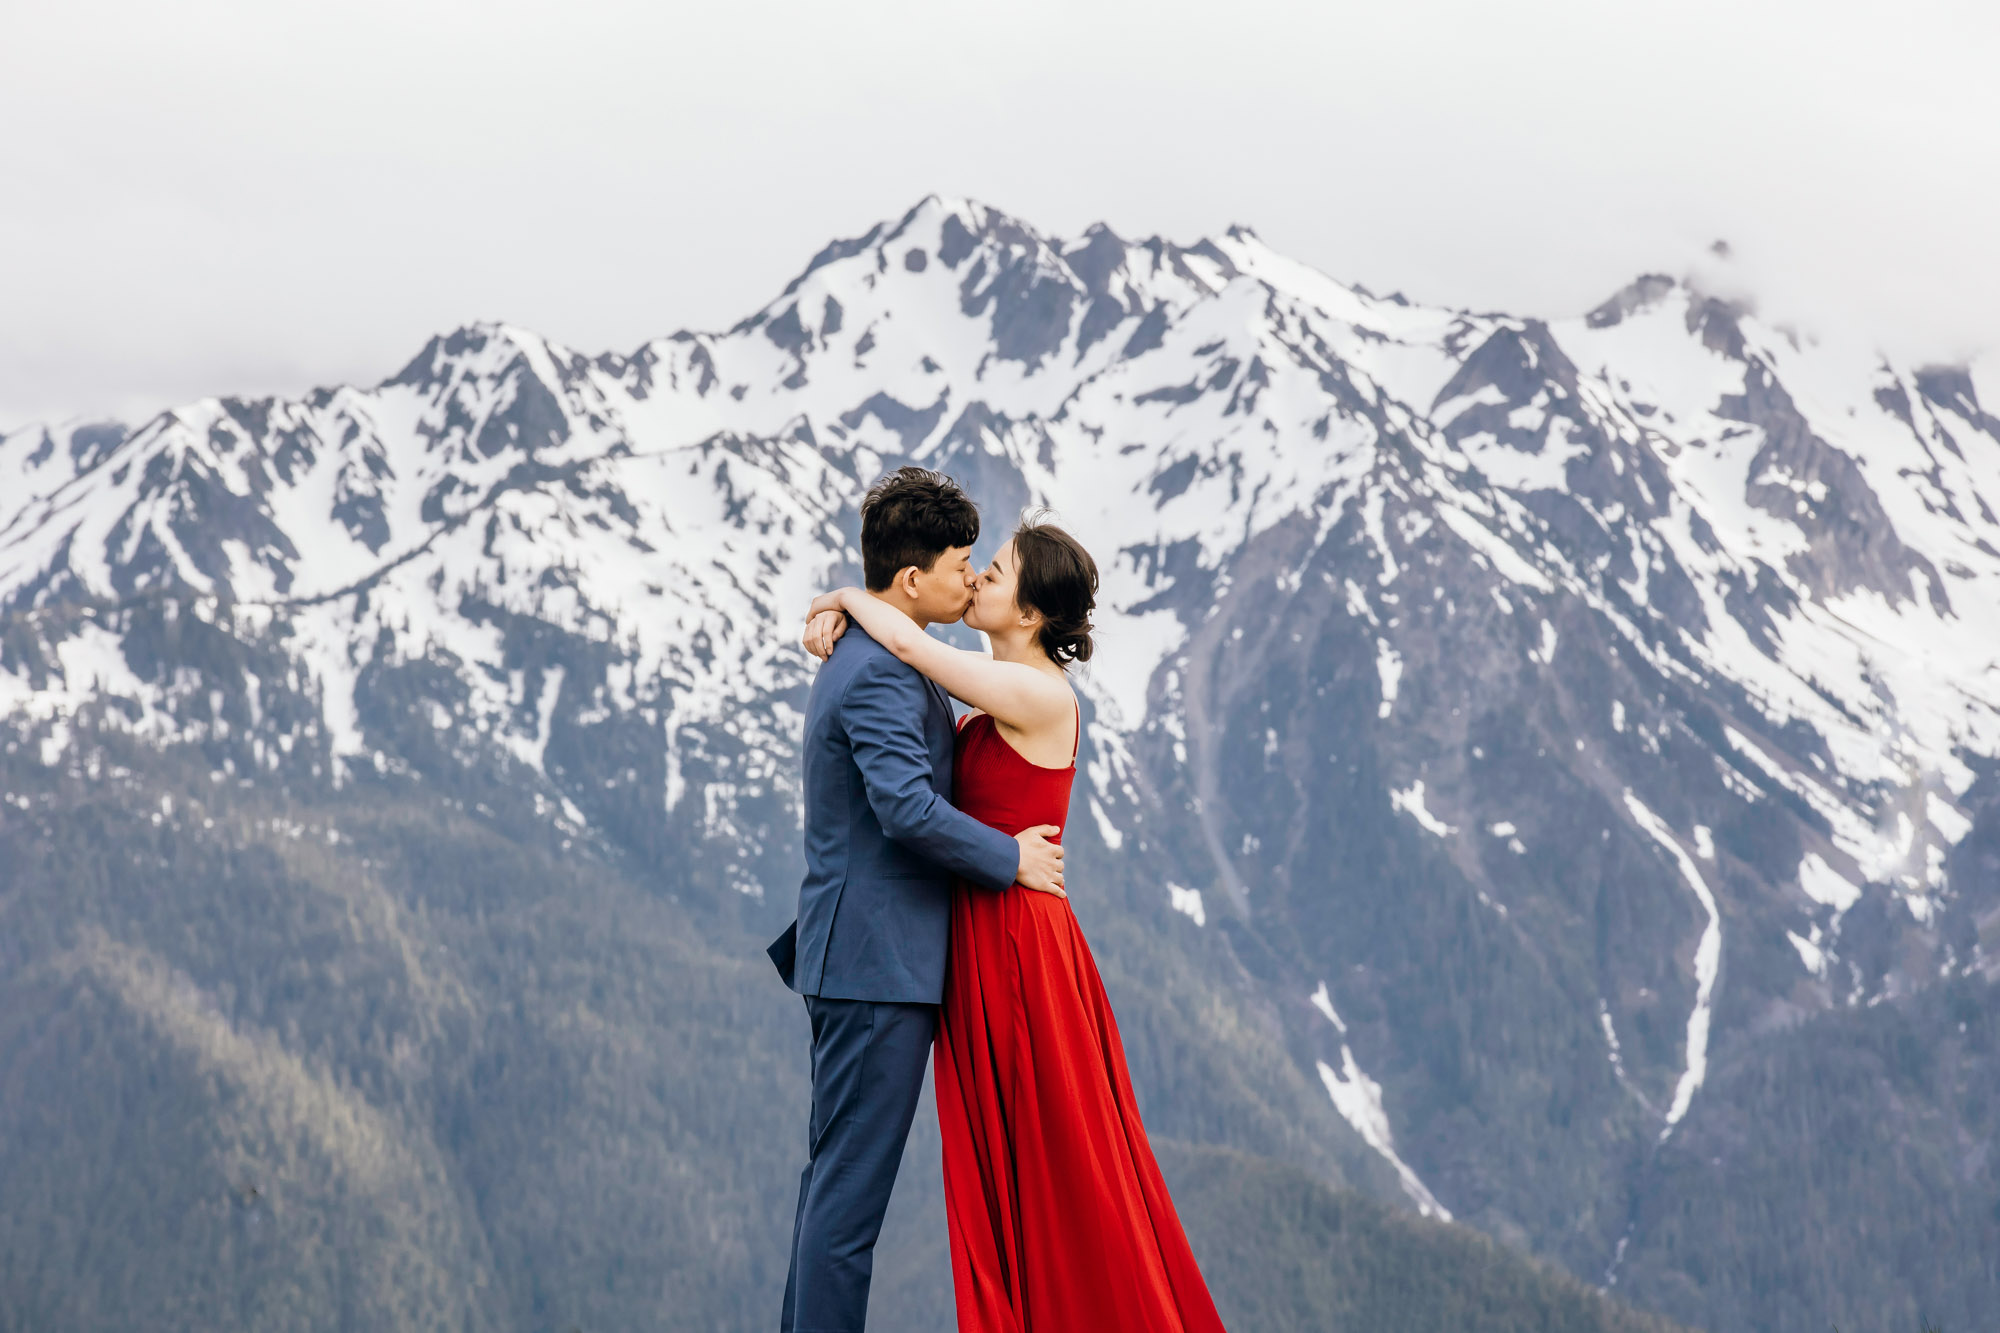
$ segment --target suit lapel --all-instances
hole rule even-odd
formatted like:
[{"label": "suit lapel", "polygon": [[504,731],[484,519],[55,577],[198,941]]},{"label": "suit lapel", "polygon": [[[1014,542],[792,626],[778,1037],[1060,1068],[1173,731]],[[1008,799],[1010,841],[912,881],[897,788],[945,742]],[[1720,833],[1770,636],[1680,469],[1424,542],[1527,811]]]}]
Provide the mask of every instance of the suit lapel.
[{"label": "suit lapel", "polygon": [[953,733],[953,717],[949,698],[937,684],[926,677],[935,708],[939,711],[936,724],[941,730],[933,733],[933,779],[936,790],[949,802],[952,798],[954,740]]},{"label": "suit lapel", "polygon": [[953,717],[951,705],[948,697],[936,683],[926,678],[934,705],[939,712],[939,722],[946,737],[951,736],[953,729]]}]

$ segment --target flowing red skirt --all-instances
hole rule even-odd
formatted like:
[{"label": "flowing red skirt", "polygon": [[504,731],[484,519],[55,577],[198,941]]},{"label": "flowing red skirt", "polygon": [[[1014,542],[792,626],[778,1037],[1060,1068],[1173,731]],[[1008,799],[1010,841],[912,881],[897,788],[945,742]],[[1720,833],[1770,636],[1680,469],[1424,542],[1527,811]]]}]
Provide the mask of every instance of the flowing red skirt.
[{"label": "flowing red skirt", "polygon": [[949,968],[937,1042],[935,1079],[959,1328],[962,1333],[1174,1333],[1179,1330],[1221,1333],[1222,1326],[1158,1170],[1136,1105],[1117,1028],[1091,954],[1067,900],[1015,888],[1001,893],[960,887],[954,894]]}]

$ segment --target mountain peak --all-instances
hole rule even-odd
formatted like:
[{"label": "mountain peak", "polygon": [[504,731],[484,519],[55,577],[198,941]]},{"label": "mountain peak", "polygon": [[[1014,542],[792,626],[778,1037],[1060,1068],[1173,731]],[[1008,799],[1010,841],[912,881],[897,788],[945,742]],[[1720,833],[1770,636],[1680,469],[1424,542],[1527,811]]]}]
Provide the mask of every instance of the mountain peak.
[{"label": "mountain peak", "polygon": [[531,331],[503,321],[484,320],[465,323],[448,332],[433,336],[421,350],[395,374],[381,382],[381,387],[433,383],[450,368],[474,363],[503,365],[522,355],[547,358],[555,354],[554,346]]},{"label": "mountain peak", "polygon": [[1651,310],[1681,285],[1668,275],[1653,273],[1642,275],[1590,311],[1584,318],[1591,328],[1607,328],[1615,326],[1630,316]]}]

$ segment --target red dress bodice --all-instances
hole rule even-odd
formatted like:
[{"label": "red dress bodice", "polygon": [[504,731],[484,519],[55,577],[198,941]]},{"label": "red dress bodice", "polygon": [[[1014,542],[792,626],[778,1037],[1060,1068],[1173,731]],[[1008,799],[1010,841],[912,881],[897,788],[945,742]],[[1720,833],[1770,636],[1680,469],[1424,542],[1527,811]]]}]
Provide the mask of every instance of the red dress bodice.
[{"label": "red dress bodice", "polygon": [[954,766],[953,803],[963,812],[1012,836],[1037,825],[1065,826],[1076,763],[1057,769],[1034,764],[1021,755],[1000,733],[992,717],[983,713],[970,716],[959,729]]}]

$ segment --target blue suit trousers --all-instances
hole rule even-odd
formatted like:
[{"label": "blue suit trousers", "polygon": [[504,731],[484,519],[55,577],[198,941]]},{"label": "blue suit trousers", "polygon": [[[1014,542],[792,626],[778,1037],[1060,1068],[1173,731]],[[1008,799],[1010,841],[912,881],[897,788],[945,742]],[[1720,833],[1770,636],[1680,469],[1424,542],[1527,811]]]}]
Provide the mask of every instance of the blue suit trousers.
[{"label": "blue suit trousers", "polygon": [[921,1091],[937,1022],[933,1005],[806,997],[812,1033],[812,1102],[809,1133],[809,1160],[802,1175],[789,1272],[781,1316],[780,1333],[863,1333],[874,1251]]}]

